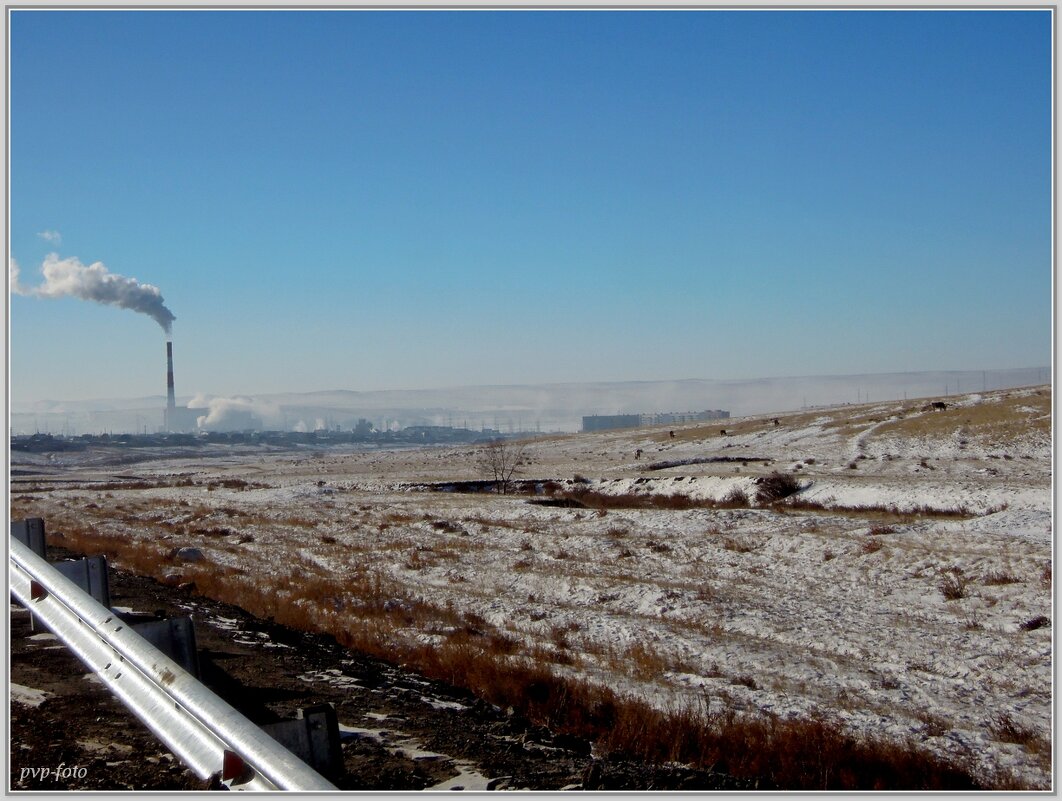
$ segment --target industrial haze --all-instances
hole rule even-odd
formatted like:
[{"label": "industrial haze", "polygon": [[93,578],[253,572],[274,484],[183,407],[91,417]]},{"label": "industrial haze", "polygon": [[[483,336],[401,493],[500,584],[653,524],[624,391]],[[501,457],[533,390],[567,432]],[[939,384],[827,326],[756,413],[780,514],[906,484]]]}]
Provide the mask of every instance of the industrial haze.
[{"label": "industrial haze", "polygon": [[[360,392],[345,390],[222,397],[205,394],[177,396],[177,408],[199,408],[200,424],[209,430],[283,430],[352,429],[360,419],[368,419],[378,430],[395,430],[414,425],[441,425],[481,430],[554,432],[579,430],[582,416],[601,414],[678,412],[724,409],[735,415],[759,414],[820,406],[934,396],[1035,385],[1051,379],[1048,366],[1001,370],[916,372],[834,376],[766,378],[749,380],[715,380],[703,379],[464,387]],[[12,397],[11,426],[13,434],[49,433],[66,435],[133,432],[154,433],[162,430],[166,395],[121,399],[21,402]]]}]

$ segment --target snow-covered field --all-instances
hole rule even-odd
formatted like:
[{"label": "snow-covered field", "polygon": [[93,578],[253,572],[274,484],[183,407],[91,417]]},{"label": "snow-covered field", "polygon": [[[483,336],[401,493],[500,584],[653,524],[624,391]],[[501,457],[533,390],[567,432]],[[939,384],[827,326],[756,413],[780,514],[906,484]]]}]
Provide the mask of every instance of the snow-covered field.
[{"label": "snow-covered field", "polygon": [[[483,478],[473,446],[419,450],[238,453],[110,466],[105,454],[13,455],[13,468],[42,471],[13,483],[12,516],[44,516],[50,531],[93,531],[95,536],[200,549],[203,561],[159,563],[158,574],[180,580],[207,569],[225,572],[233,583],[278,586],[289,604],[317,577],[339,578],[348,587],[321,616],[347,614],[367,592],[392,592],[395,605],[414,597],[456,611],[519,643],[519,651],[553,662],[557,672],[575,674],[668,706],[690,697],[720,707],[797,716],[826,713],[857,733],[894,736],[990,769],[1001,766],[1037,788],[1051,784],[1052,636],[1052,458],[1050,389],[1043,387],[951,397],[945,410],[924,409],[925,402],[888,402],[686,425],[545,438],[527,444],[520,477],[557,481],[562,490],[588,489],[617,498],[608,510],[536,505],[526,496],[429,491],[426,483]],[[707,503],[725,498],[737,488],[753,501],[746,508],[620,508],[633,494],[680,495]],[[756,503],[757,478],[776,471],[796,475],[803,489],[772,507]],[[449,631],[412,625],[394,628],[389,636],[425,642],[442,641]]]}]

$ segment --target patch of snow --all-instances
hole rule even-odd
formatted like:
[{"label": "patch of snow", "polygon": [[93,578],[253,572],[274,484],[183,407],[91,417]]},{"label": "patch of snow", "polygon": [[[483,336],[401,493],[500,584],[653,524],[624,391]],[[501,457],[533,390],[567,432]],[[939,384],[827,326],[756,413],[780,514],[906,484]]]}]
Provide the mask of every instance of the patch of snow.
[{"label": "patch of snow", "polygon": [[421,696],[420,700],[435,709],[440,710],[454,710],[458,711],[468,709],[468,706],[457,702],[449,701]]},{"label": "patch of snow", "polygon": [[10,697],[12,701],[19,703],[23,705],[36,708],[42,704],[45,700],[53,695],[53,693],[11,682],[10,685]]}]

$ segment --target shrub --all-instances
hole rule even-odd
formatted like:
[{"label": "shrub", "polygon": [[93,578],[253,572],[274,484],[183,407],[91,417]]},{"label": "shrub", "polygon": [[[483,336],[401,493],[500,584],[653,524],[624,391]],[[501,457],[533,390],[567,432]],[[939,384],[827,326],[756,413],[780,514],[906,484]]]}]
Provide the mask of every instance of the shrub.
[{"label": "shrub", "polygon": [[1044,616],[1038,616],[1024,622],[1020,626],[1021,630],[1026,631],[1030,631],[1049,626],[1051,622],[1050,619]]},{"label": "shrub", "polygon": [[876,539],[867,539],[862,545],[861,549],[863,554],[872,554],[882,549],[883,546],[880,540]]},{"label": "shrub", "polygon": [[733,487],[723,498],[720,505],[725,507],[744,508],[750,505],[747,493],[739,487]]},{"label": "shrub", "polygon": [[444,520],[436,520],[430,524],[433,529],[447,533],[456,533],[461,534],[466,533],[463,528],[459,525],[450,521]]},{"label": "shrub", "polygon": [[768,475],[758,478],[755,483],[758,487],[756,497],[757,502],[761,504],[773,503],[801,491],[801,487],[795,476],[776,471]]}]

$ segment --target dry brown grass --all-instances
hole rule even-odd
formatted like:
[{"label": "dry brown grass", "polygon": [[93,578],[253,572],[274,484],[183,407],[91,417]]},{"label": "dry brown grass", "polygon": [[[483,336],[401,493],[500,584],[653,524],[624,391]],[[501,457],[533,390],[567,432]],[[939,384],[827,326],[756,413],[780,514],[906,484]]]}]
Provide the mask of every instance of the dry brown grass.
[{"label": "dry brown grass", "polygon": [[[827,789],[971,789],[983,786],[970,770],[925,752],[913,743],[855,739],[827,719],[781,720],[770,716],[710,713],[694,703],[661,710],[600,685],[559,675],[551,666],[576,664],[581,657],[571,649],[570,627],[555,630],[555,649],[533,648],[523,652],[509,633],[493,628],[481,618],[434,605],[407,592],[388,577],[356,565],[341,574],[328,574],[311,562],[292,564],[290,572],[270,577],[270,582],[209,561],[177,566],[165,558],[166,544],[68,527],[64,546],[109,554],[134,571],[155,576],[178,569],[201,593],[294,628],[332,634],[340,643],[469,690],[490,703],[514,710],[551,729],[596,741],[601,749],[652,761],[676,761],[756,780],[762,789],[818,790]],[[631,669],[648,675],[669,669],[669,660],[645,646],[627,651]],[[409,626],[421,631],[449,631],[442,643],[424,644],[401,635]],[[998,786],[1019,786],[1011,777],[1000,774],[991,780]]]},{"label": "dry brown grass", "polygon": [[642,680],[657,679],[673,668],[671,662],[657,650],[642,642],[637,642],[628,647],[619,659],[614,659],[613,664],[623,672]]},{"label": "dry brown grass", "polygon": [[749,505],[747,496],[739,492],[730,494],[722,500],[704,499],[695,499],[683,494],[641,493],[608,494],[586,489],[574,489],[559,495],[550,501],[533,500],[529,502],[545,505],[559,505],[566,502],[572,505],[594,510],[623,509],[656,509],[681,510],[705,508],[716,509],[744,508]]},{"label": "dry brown grass", "polygon": [[982,580],[983,584],[991,586],[1007,585],[1021,582],[1021,580],[1012,574],[1002,570],[997,570],[985,575]]},{"label": "dry brown grass", "polygon": [[628,699],[601,699],[595,707],[600,718],[607,710],[610,726],[598,744],[623,753],[655,761],[689,763],[757,781],[760,789],[810,790],[971,789],[980,786],[969,771],[919,749],[911,743],[892,743],[874,739],[856,739],[845,734],[828,719],[784,720],[768,716],[741,716],[730,710],[710,715],[693,703],[661,711]]},{"label": "dry brown grass", "polygon": [[997,741],[1018,744],[1026,748],[1031,753],[1037,754],[1050,751],[1050,739],[1042,735],[1033,729],[1020,724],[1007,713],[1000,713],[990,722],[989,729]]},{"label": "dry brown grass", "polygon": [[968,519],[1000,511],[1005,507],[989,509],[983,512],[975,512],[964,506],[952,507],[935,507],[924,505],[902,508],[895,505],[878,504],[862,506],[851,506],[829,502],[792,498],[788,498],[785,502],[772,507],[774,511],[782,513],[790,512],[813,513],[821,512],[833,514],[839,513],[849,517],[863,517],[877,520],[883,523],[910,523],[924,517],[957,520]]},{"label": "dry brown grass", "polygon": [[[1051,392],[1045,389],[1039,394],[1016,396],[1012,393],[989,393],[982,404],[966,407],[949,406],[945,411],[914,412],[903,419],[884,423],[875,432],[876,436],[950,438],[961,428],[968,439],[977,440],[988,445],[1003,447],[1021,437],[1033,433],[1051,435]],[[1036,410],[1032,414],[1022,411],[1020,407],[1028,407]]]},{"label": "dry brown grass", "polygon": [[102,482],[85,485],[84,488],[98,491],[115,490],[138,490],[177,487],[186,487],[195,486],[197,482],[189,478],[168,481],[161,479],[154,480],[134,479],[119,481]]}]

